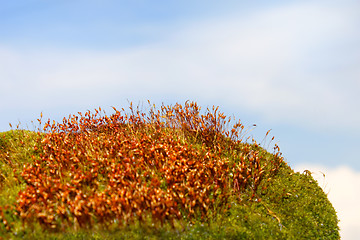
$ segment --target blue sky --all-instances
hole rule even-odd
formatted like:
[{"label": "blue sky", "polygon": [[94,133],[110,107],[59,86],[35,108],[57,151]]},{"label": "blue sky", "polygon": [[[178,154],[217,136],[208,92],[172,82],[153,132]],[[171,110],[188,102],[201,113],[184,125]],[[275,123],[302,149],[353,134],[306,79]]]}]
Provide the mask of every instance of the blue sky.
[{"label": "blue sky", "polygon": [[[354,0],[334,1],[175,1],[149,1],[75,0],[47,1],[43,0],[5,1],[0,0],[0,131],[10,130],[9,123],[15,125],[20,121],[23,127],[33,128],[30,122],[37,119],[42,111],[45,118],[60,120],[65,116],[101,106],[111,114],[111,106],[123,107],[128,105],[128,101],[145,104],[148,99],[157,104],[167,104],[182,103],[189,99],[196,101],[204,108],[217,105],[228,115],[241,119],[246,126],[258,125],[251,133],[259,142],[270,128],[288,163],[293,167],[315,167],[329,171],[333,177],[344,167],[353,173],[355,179],[360,173],[360,158],[358,152],[360,144],[360,93],[360,14],[360,3]],[[360,196],[359,185],[352,185]]]}]

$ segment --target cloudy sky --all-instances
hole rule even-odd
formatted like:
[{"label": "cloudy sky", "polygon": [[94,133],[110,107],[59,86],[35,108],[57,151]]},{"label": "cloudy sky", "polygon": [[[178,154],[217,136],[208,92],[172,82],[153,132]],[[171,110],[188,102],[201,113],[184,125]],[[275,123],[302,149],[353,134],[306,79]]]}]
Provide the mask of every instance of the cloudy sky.
[{"label": "cloudy sky", "polygon": [[360,2],[355,0],[289,1],[225,1],[199,0],[195,1],[135,0],[120,1],[110,0],[36,0],[10,1],[0,0],[0,131],[10,130],[9,122],[15,125],[20,121],[23,127],[33,128],[31,121],[37,119],[42,111],[45,118],[60,120],[65,116],[101,106],[111,114],[110,106],[126,107],[129,100],[137,104],[145,103],[148,99],[157,104],[184,103],[187,99],[196,101],[204,108],[216,105],[227,115],[241,119],[245,126],[258,125],[251,133],[259,142],[270,128],[288,163],[297,170],[307,169],[325,172],[326,190],[341,219],[342,239],[349,239],[360,234],[360,210],[354,202],[360,198],[360,93]]}]

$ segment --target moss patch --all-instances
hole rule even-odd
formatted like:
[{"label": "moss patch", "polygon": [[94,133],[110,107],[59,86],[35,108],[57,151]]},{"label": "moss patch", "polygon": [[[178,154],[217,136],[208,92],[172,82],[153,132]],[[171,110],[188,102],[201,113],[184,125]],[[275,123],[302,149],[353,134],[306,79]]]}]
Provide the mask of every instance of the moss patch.
[{"label": "moss patch", "polygon": [[309,173],[295,173],[283,160],[276,145],[274,153],[269,153],[255,142],[242,142],[244,126],[236,122],[232,128],[225,128],[229,120],[215,108],[203,114],[194,102],[183,105],[163,106],[160,111],[151,110],[149,115],[133,110],[128,114],[117,111],[110,116],[89,113],[72,117],[62,123],[52,124],[48,121],[45,125],[45,133],[17,130],[0,133],[0,237],[16,239],[186,239],[339,239],[338,220],[334,209],[325,194]]}]

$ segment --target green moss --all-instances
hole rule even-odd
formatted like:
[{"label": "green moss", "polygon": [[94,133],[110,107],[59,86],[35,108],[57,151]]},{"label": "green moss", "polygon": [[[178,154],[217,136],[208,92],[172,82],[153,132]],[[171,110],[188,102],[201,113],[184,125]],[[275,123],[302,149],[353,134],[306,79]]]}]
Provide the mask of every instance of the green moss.
[{"label": "green moss", "polygon": [[[70,230],[65,233],[55,233],[43,230],[37,225],[31,229],[22,227],[21,221],[10,207],[5,210],[3,206],[10,205],[15,202],[18,192],[25,187],[19,175],[24,164],[32,161],[32,156],[38,155],[37,144],[42,135],[38,133],[24,130],[17,130],[0,133],[0,205],[3,209],[3,217],[12,223],[12,229],[9,233],[4,226],[0,226],[0,237],[16,239],[339,239],[338,221],[335,210],[326,195],[312,176],[306,173],[295,173],[284,161],[276,173],[267,173],[254,194],[253,189],[248,189],[243,192],[240,199],[238,195],[230,196],[230,210],[219,209],[211,214],[212,218],[206,223],[199,220],[191,223],[181,223],[178,228],[174,229],[166,225],[163,228],[137,225],[125,227],[121,229],[117,228],[85,230]],[[260,151],[267,166],[263,169],[271,169],[273,155],[260,148]],[[222,154],[235,160],[236,156],[232,153],[226,152]],[[255,148],[259,150],[259,146],[251,146]]]},{"label": "green moss", "polygon": [[234,232],[244,237],[244,239],[339,239],[339,233],[338,222],[335,211],[324,192],[310,175],[295,173],[288,166],[284,165],[275,177],[268,182],[264,182],[259,189],[266,188],[257,192],[257,197],[254,201],[250,201],[241,203],[235,203],[230,212],[230,215],[225,218],[226,223],[223,228],[228,227],[227,233]]},{"label": "green moss", "polygon": [[38,155],[38,151],[33,150],[37,143],[37,139],[42,135],[31,131],[23,130],[12,130],[7,132],[1,132],[0,135],[0,195],[1,193],[0,202],[0,206],[14,202],[17,195],[20,190],[23,186],[18,180],[23,164],[27,163],[32,161],[32,156]]}]

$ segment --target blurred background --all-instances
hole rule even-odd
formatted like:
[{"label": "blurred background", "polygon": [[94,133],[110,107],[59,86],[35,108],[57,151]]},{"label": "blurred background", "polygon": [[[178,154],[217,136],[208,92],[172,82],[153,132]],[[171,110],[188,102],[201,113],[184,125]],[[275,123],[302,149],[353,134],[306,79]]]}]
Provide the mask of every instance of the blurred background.
[{"label": "blurred background", "polygon": [[248,134],[261,143],[267,131],[271,129],[269,140],[274,136],[288,164],[297,171],[310,170],[328,195],[339,215],[342,239],[356,239],[360,234],[360,207],[357,203],[360,196],[360,66],[360,2],[355,0],[285,1],[225,1],[199,0],[195,1],[95,0],[15,0],[0,2],[0,131],[11,130],[9,123],[33,130],[37,128],[37,119],[42,111],[45,119],[61,121],[64,117],[100,107],[108,114],[114,113],[110,106],[127,108],[130,101],[147,109],[147,99],[156,105],[182,103],[188,100],[195,101],[205,110],[215,105],[228,116],[235,116],[247,127],[257,126]]}]

